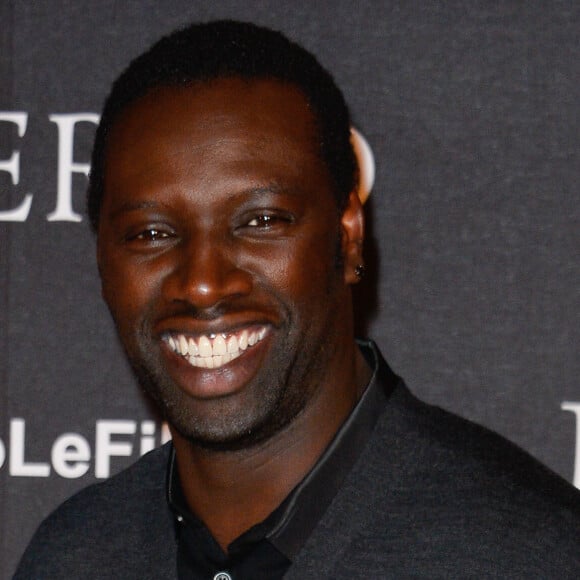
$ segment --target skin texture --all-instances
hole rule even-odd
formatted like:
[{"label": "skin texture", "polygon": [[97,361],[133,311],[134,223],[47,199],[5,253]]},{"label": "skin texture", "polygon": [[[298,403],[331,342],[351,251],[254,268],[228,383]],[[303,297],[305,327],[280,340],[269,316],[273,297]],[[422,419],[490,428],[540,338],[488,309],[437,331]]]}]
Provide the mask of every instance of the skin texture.
[{"label": "skin texture", "polygon": [[[106,155],[104,199],[98,233],[98,258],[104,297],[115,320],[122,343],[143,387],[153,396],[168,419],[174,440],[179,473],[188,503],[224,548],[238,535],[268,515],[312,467],[357,400],[370,375],[354,342],[350,286],[356,279],[353,268],[362,261],[363,216],[358,197],[351,193],[346,211],[339,216],[327,168],[318,155],[315,121],[300,91],[277,81],[221,79],[187,88],[157,88],[127,109],[113,127]],[[238,333],[243,329],[267,328],[266,338],[220,369],[195,368],[166,345],[167,333],[191,336]]]}]

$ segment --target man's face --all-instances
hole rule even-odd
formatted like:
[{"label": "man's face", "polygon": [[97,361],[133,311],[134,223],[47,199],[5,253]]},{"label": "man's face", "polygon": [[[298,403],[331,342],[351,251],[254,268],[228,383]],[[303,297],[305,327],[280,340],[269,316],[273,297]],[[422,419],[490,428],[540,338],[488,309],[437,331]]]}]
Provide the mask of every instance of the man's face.
[{"label": "man's face", "polygon": [[353,196],[344,217],[339,216],[327,168],[318,155],[314,119],[302,94],[294,88],[278,82],[223,79],[191,87],[157,89],[130,106],[113,126],[106,155],[103,204],[98,233],[98,257],[104,297],[114,317],[122,343],[142,385],[160,405],[173,427],[184,437],[207,446],[237,448],[268,437],[292,421],[321,390],[336,380],[336,359],[352,341],[349,282],[356,260],[350,251],[360,218]]}]

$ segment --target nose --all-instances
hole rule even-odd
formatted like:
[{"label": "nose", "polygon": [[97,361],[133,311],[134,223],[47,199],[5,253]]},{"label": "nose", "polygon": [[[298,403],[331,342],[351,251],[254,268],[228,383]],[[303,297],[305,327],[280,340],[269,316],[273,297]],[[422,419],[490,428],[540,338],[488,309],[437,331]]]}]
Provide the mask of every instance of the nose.
[{"label": "nose", "polygon": [[250,273],[240,267],[238,255],[234,248],[229,246],[224,240],[216,240],[207,235],[202,239],[197,235],[195,240],[190,240],[181,244],[173,262],[171,271],[165,281],[165,297],[171,301],[185,302],[199,310],[208,309],[215,307],[229,300],[248,295],[252,289],[252,278]]}]

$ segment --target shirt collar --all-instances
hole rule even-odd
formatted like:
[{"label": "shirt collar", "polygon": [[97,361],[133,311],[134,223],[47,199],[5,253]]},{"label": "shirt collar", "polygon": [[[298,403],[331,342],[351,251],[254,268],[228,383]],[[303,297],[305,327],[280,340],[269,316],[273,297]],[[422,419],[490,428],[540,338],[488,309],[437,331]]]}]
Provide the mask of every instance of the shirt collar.
[{"label": "shirt collar", "polygon": [[[376,345],[371,341],[356,341],[373,372],[367,388],[347,419],[312,469],[270,516],[243,534],[230,545],[230,551],[266,538],[283,554],[291,560],[298,553],[340,488],[342,482],[355,463],[386,405],[388,397],[399,379],[386,365],[380,365],[382,373],[378,373],[380,357]],[[175,464],[175,454],[172,450],[168,468],[168,502],[179,520],[185,519],[189,526],[204,526],[188,509],[181,487]]]}]

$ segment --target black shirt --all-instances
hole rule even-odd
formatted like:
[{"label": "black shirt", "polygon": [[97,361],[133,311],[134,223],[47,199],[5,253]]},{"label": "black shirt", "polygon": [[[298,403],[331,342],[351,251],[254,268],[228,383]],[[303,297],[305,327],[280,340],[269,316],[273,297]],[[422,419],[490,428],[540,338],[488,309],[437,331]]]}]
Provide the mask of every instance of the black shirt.
[{"label": "black shirt", "polygon": [[389,394],[398,378],[393,374],[387,384],[388,393],[376,380],[379,356],[373,342],[358,342],[361,350],[373,372],[369,385],[347,419],[313,468],[280,505],[262,522],[249,529],[231,543],[225,553],[202,522],[190,511],[185,500],[175,465],[175,457],[173,452],[169,465],[168,480],[168,501],[176,517],[176,530],[178,541],[178,579],[183,580],[275,580],[283,577],[337,492],[344,478],[353,466],[385,406]]}]

